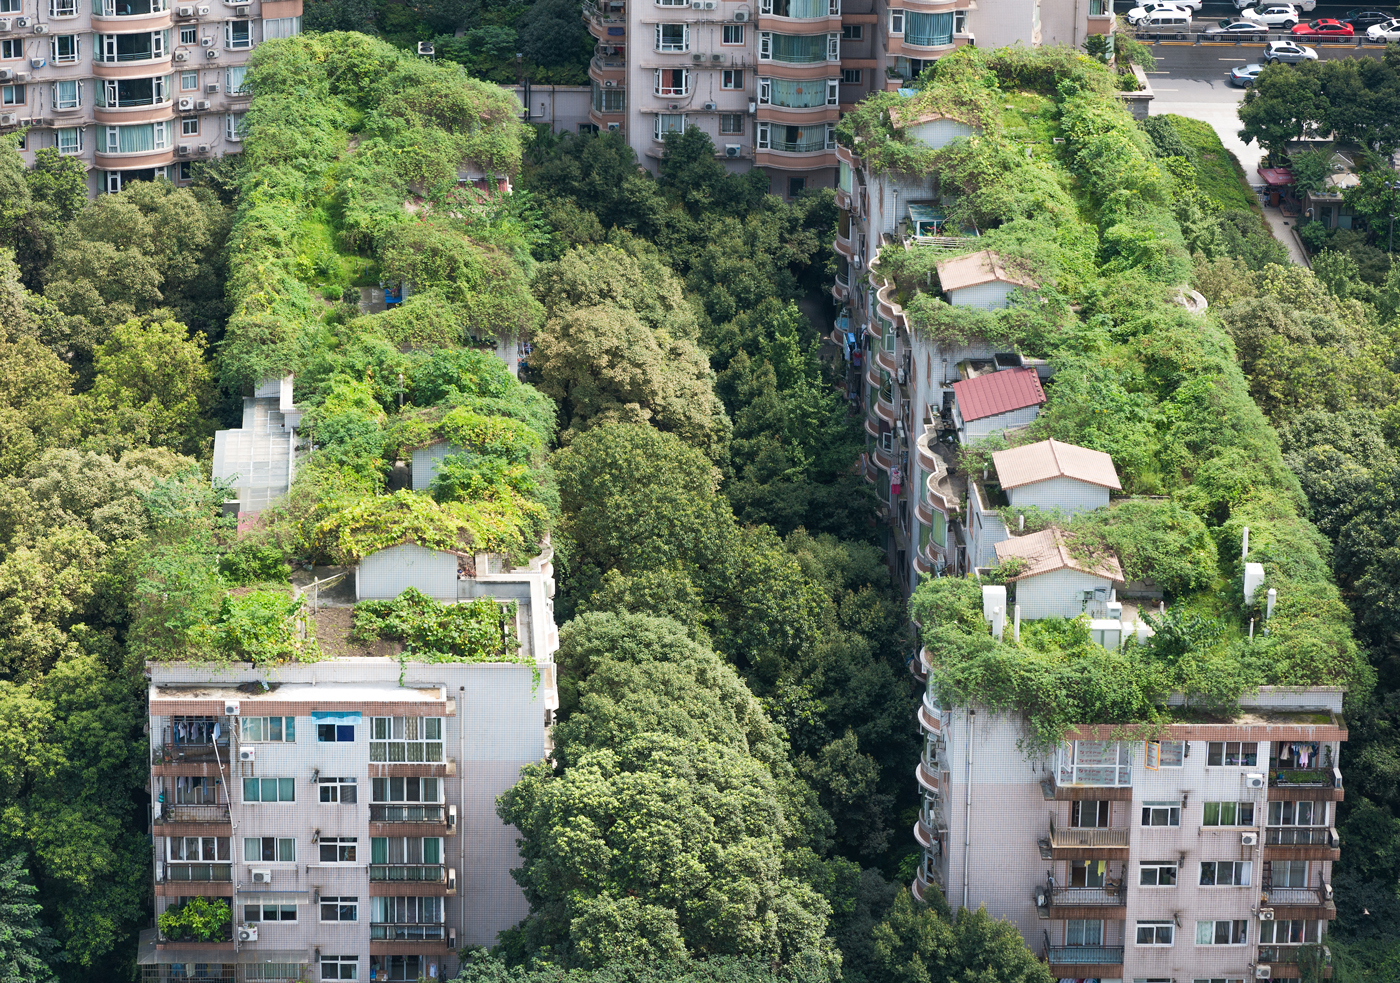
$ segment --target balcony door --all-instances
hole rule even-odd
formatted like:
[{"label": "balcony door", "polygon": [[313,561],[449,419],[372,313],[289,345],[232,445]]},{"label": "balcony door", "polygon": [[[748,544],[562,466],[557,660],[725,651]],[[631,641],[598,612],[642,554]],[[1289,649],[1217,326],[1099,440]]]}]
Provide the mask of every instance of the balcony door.
[{"label": "balcony door", "polygon": [[1107,864],[1107,860],[1075,860],[1069,862],[1069,887],[1091,887],[1096,888],[1103,887],[1105,883]]}]

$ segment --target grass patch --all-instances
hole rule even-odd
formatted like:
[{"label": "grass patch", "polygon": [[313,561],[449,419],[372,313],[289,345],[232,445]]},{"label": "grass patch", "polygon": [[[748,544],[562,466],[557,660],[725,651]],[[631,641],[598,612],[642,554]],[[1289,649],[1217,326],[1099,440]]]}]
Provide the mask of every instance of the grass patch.
[{"label": "grass patch", "polygon": [[1205,122],[1169,113],[1165,118],[1169,119],[1182,140],[1193,152],[1193,162],[1197,168],[1199,189],[1219,202],[1225,210],[1249,210],[1259,214],[1260,209],[1257,198],[1250,188],[1243,169],[1236,158],[1225,148],[1213,128]]}]

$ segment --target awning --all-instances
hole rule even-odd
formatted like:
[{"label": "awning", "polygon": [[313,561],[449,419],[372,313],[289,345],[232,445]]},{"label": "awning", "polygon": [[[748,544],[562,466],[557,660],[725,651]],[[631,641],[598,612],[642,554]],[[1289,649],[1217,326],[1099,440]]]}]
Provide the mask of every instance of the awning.
[{"label": "awning", "polygon": [[1290,170],[1283,168],[1270,168],[1260,167],[1256,169],[1267,185],[1277,187],[1291,185],[1296,181]]},{"label": "awning", "polygon": [[357,721],[361,720],[362,715],[360,711],[327,711],[313,710],[310,715],[313,720],[352,720]]}]

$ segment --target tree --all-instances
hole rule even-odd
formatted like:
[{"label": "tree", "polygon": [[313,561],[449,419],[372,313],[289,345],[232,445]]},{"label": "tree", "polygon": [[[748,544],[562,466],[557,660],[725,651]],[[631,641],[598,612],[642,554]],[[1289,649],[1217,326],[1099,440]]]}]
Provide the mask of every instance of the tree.
[{"label": "tree", "polygon": [[22,853],[0,862],[0,983],[44,983],[54,977],[47,961],[56,946],[47,929],[38,921],[42,905],[33,900],[37,890],[30,879]]},{"label": "tree", "polygon": [[962,909],[950,920],[946,903],[939,895],[931,906],[914,901],[907,891],[901,890],[886,919],[874,928],[875,960],[883,983],[960,983],[967,980],[994,980],[998,983],[1054,983],[1048,968],[1030,952],[1013,923],[993,920],[984,909]]},{"label": "tree", "polygon": [[80,159],[60,154],[56,147],[36,150],[34,164],[25,175],[34,200],[49,209],[51,219],[61,222],[71,221],[88,203],[85,169]]},{"label": "tree", "polygon": [[1306,62],[1295,66],[1278,64],[1266,67],[1246,94],[1238,112],[1243,126],[1238,135],[1247,144],[1257,140],[1262,148],[1276,154],[1284,153],[1287,142],[1329,131],[1325,124],[1330,106],[1324,94],[1321,76],[1315,63]]}]

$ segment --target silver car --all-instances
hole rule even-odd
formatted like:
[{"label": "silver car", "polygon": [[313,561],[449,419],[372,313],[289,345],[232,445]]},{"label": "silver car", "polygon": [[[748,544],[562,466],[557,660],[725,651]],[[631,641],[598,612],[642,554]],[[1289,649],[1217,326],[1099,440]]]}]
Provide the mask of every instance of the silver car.
[{"label": "silver car", "polygon": [[1264,48],[1263,59],[1266,64],[1270,64],[1280,62],[1294,64],[1318,59],[1318,53],[1314,48],[1289,41],[1271,41]]}]

